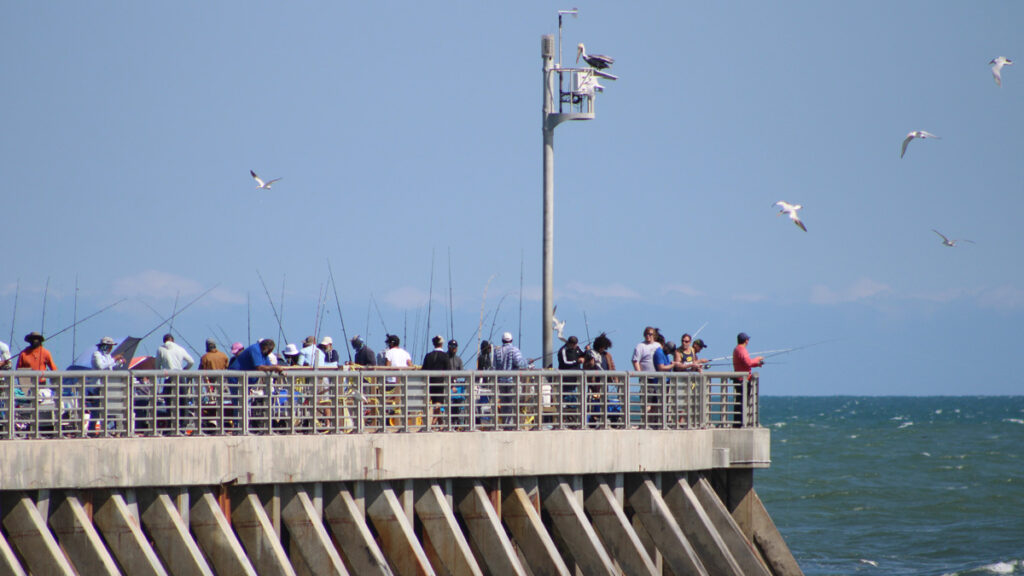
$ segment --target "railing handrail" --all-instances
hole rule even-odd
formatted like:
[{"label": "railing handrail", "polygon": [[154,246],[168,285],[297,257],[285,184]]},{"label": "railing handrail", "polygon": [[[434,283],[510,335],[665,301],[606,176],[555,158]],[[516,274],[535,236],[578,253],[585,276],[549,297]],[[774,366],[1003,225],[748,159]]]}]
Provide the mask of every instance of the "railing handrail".
[{"label": "railing handrail", "polygon": [[391,432],[574,429],[643,429],[688,430],[727,427],[758,427],[758,375],[733,372],[661,372],[553,370],[487,371],[426,371],[415,369],[360,370],[301,367],[282,372],[128,370],[0,371],[0,439],[26,438],[113,437],[180,435],[369,433]]}]

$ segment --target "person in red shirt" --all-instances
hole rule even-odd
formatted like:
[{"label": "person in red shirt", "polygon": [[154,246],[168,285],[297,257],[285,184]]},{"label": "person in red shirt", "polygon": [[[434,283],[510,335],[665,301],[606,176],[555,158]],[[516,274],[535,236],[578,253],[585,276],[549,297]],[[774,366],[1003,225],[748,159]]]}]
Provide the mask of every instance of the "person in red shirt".
[{"label": "person in red shirt", "polygon": [[740,332],[737,337],[737,345],[733,352],[733,369],[737,372],[745,372],[750,373],[752,368],[762,366],[764,362],[763,357],[759,356],[751,359],[747,347],[750,338],[746,333]]},{"label": "person in red shirt", "polygon": [[[749,337],[746,333],[742,332],[737,335],[737,345],[734,349],[733,354],[733,368],[735,372],[742,372],[750,374],[753,368],[763,366],[764,360],[762,356],[751,358],[747,349],[747,345],[749,341]],[[733,382],[739,384],[733,387],[734,391],[735,403],[733,407],[732,422],[734,427],[742,427],[743,407],[745,403],[742,392],[743,388],[742,384],[743,380],[733,378]]]},{"label": "person in red shirt", "polygon": [[57,370],[50,351],[41,346],[45,338],[40,332],[31,332],[23,339],[30,345],[18,355],[17,369],[42,371],[49,370],[53,371]]}]

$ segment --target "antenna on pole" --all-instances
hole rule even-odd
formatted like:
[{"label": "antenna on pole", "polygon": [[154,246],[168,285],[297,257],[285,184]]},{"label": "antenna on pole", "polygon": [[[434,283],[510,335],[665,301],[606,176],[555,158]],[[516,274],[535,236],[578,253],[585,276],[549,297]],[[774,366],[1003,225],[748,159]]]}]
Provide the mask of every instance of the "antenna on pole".
[{"label": "antenna on pole", "polygon": [[558,40],[558,54],[559,58],[558,63],[558,67],[561,68],[562,64],[562,33],[563,15],[570,15],[574,18],[578,18],[578,9],[574,7],[570,10],[558,10],[558,27],[559,31]]}]

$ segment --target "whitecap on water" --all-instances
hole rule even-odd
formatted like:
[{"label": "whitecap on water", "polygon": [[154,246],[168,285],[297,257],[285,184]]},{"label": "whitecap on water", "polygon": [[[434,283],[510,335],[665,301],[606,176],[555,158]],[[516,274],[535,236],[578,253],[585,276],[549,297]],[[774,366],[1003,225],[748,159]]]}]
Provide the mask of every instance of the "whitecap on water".
[{"label": "whitecap on water", "polygon": [[866,564],[871,566],[876,567],[878,566],[878,562],[876,561],[865,559],[860,559],[859,562],[863,564]]},{"label": "whitecap on water", "polygon": [[910,421],[902,423],[898,427],[898,429],[902,429],[913,425],[914,423]]},{"label": "whitecap on water", "polygon": [[943,410],[941,409],[936,409],[934,413],[938,415],[943,413]]},{"label": "whitecap on water", "polygon": [[923,452],[920,454],[927,457],[931,457],[931,454],[928,452]]},{"label": "whitecap on water", "polygon": [[1020,424],[1024,424],[1024,419],[1010,418],[1009,419],[1005,419],[1004,421],[1014,423]]},{"label": "whitecap on water", "polygon": [[855,434],[849,436],[850,439],[855,439],[859,437],[859,435]]},{"label": "whitecap on water", "polygon": [[983,566],[981,569],[994,574],[1013,574],[1016,566],[1020,563],[1012,561],[1010,562],[999,562]]}]

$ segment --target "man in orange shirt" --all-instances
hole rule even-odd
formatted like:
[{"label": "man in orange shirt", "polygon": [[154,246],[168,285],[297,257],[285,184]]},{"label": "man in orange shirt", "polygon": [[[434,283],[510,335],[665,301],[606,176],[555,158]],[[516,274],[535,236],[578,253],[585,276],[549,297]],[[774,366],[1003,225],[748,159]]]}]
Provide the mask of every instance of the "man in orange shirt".
[{"label": "man in orange shirt", "polygon": [[55,371],[57,369],[49,350],[45,349],[42,344],[45,339],[41,333],[37,332],[31,332],[23,339],[30,345],[18,355],[17,369],[44,371],[49,370]]}]

